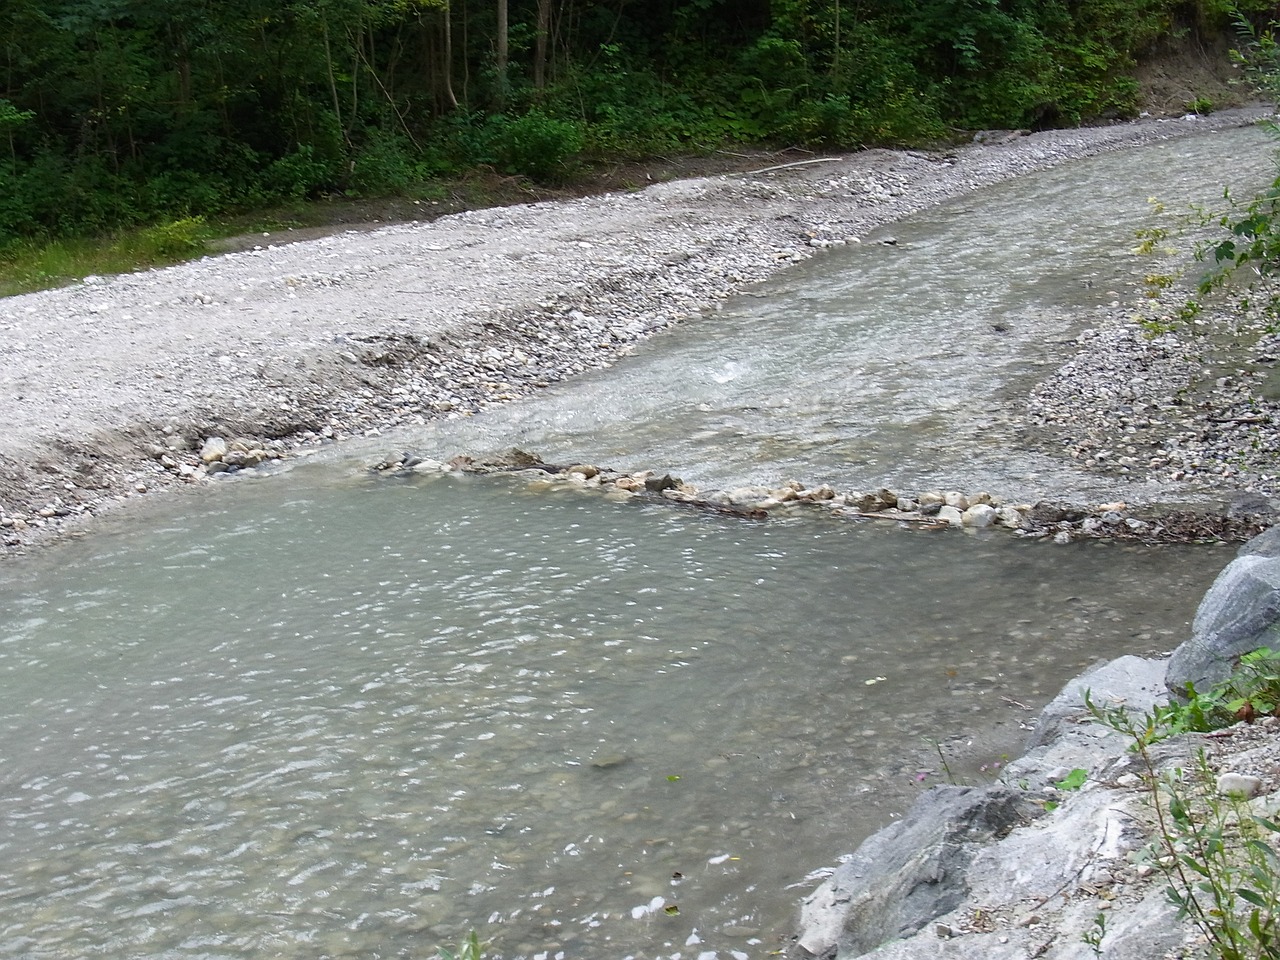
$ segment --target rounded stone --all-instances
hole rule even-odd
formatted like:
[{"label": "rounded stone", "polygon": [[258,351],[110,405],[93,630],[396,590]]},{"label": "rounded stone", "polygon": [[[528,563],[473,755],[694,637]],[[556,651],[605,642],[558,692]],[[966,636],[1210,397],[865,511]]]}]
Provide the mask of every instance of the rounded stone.
[{"label": "rounded stone", "polygon": [[996,521],[997,512],[990,504],[980,503],[970,507],[962,513],[962,522],[967,526],[978,528],[986,528]]},{"label": "rounded stone", "polygon": [[1248,800],[1258,796],[1262,788],[1262,780],[1255,776],[1233,773],[1224,773],[1218,777],[1216,786],[1218,793],[1224,796],[1233,796]]},{"label": "rounded stone", "polygon": [[204,441],[200,453],[200,459],[205,463],[210,463],[222,460],[228,450],[228,444],[222,437],[210,436]]},{"label": "rounded stone", "polygon": [[944,520],[953,526],[960,526],[964,525],[964,516],[961,510],[951,505],[945,505],[940,508],[938,514],[939,519]]}]

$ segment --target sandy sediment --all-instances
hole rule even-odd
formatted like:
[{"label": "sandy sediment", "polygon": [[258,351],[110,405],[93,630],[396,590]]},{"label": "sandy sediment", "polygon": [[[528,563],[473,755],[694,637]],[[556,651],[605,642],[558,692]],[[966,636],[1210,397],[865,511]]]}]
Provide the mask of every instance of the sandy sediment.
[{"label": "sandy sediment", "polygon": [[150,272],[87,280],[72,287],[0,300],[0,536],[7,551],[72,528],[113,505],[209,476],[209,436],[232,440],[230,466],[244,469],[304,446],[477,411],[616,360],[628,347],[829,246],[852,242],[878,226],[986,185],[1094,154],[1254,122],[1263,111],[1236,111],[1210,116],[1003,137],[945,152],[875,150],[750,173],[658,184],[640,192],[483,210],[278,246],[265,234],[257,248]]}]

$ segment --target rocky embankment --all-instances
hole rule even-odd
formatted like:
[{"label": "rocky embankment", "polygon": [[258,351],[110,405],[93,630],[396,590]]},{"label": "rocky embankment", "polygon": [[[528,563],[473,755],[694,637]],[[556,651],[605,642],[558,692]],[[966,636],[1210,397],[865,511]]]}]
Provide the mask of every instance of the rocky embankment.
[{"label": "rocky embankment", "polygon": [[[1190,681],[1205,689],[1228,674],[1241,653],[1280,643],[1280,528],[1274,528],[1245,545],[1203,599],[1193,625],[1193,636],[1166,661],[1126,657],[1098,666],[1070,683],[1042,713],[1023,757],[1007,765],[997,783],[981,787],[943,786],[927,792],[903,819],[865,841],[803,904],[792,956],[847,959],[870,955],[880,960],[1022,960],[1026,958],[1140,960],[1197,956],[1202,936],[1189,921],[1180,920],[1166,896],[1165,851],[1151,847],[1160,834],[1147,767],[1130,749],[1132,739],[1093,720],[1084,697],[1105,708],[1122,707],[1137,720]],[[1221,794],[1243,796],[1249,812],[1273,817],[1280,806],[1280,719],[1267,717],[1211,734],[1189,734],[1156,744],[1150,756],[1157,771],[1192,770],[1202,750]]]},{"label": "rocky embankment", "polygon": [[[265,235],[257,248],[163,270],[87,281],[71,288],[0,300],[0,526],[0,540],[7,551],[84,525],[101,511],[159,490],[233,475],[300,450],[401,425],[475,414],[486,407],[527,397],[550,383],[614,362],[639,340],[695,317],[740,289],[830,247],[854,242],[874,228],[980,187],[1095,153],[1240,125],[1261,116],[1255,111],[1000,138],[961,149],[932,152],[871,151],[730,176],[659,184],[639,192],[481,211],[281,246]],[[1107,363],[1086,361],[1099,384],[1114,382]],[[223,437],[232,456],[212,456],[208,443]],[[1063,395],[1063,411],[1080,408],[1076,397]]]}]

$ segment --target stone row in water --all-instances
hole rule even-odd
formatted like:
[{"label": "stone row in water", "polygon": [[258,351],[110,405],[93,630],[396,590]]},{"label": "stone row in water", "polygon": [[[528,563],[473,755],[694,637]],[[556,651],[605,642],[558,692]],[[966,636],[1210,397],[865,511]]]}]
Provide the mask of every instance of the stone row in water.
[{"label": "stone row in water", "polygon": [[422,458],[409,453],[389,455],[372,467],[377,472],[512,474],[532,475],[541,483],[597,489],[618,500],[645,496],[719,513],[760,520],[807,508],[822,508],[834,515],[863,520],[885,520],[937,529],[958,528],[973,531],[1000,527],[1020,536],[1047,539],[1060,544],[1088,538],[1113,538],[1160,542],[1248,539],[1267,527],[1266,517],[1151,508],[1141,517],[1123,501],[1084,507],[1043,502],[1010,504],[987,492],[933,491],[912,495],[881,488],[874,492],[839,492],[829,484],[807,485],[791,479],[778,486],[750,486],[721,491],[701,491],[693,484],[653,470],[626,472],[584,463],[564,465],[546,463],[536,455],[514,449],[496,460],[480,461],[464,455],[445,462]]}]

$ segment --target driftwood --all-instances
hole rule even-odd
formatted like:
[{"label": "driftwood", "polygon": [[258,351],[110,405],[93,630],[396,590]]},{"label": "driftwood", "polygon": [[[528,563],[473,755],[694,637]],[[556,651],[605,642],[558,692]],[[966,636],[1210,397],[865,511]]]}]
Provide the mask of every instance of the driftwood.
[{"label": "driftwood", "polygon": [[838,157],[829,157],[825,158],[818,158],[799,161],[772,166],[749,172],[742,174],[752,176],[792,168],[822,163],[836,162],[842,159]]},{"label": "driftwood", "polygon": [[951,525],[948,521],[939,519],[934,516],[917,516],[876,512],[867,512],[859,511],[848,515],[861,519],[872,519],[901,522],[915,523],[941,529]]}]

